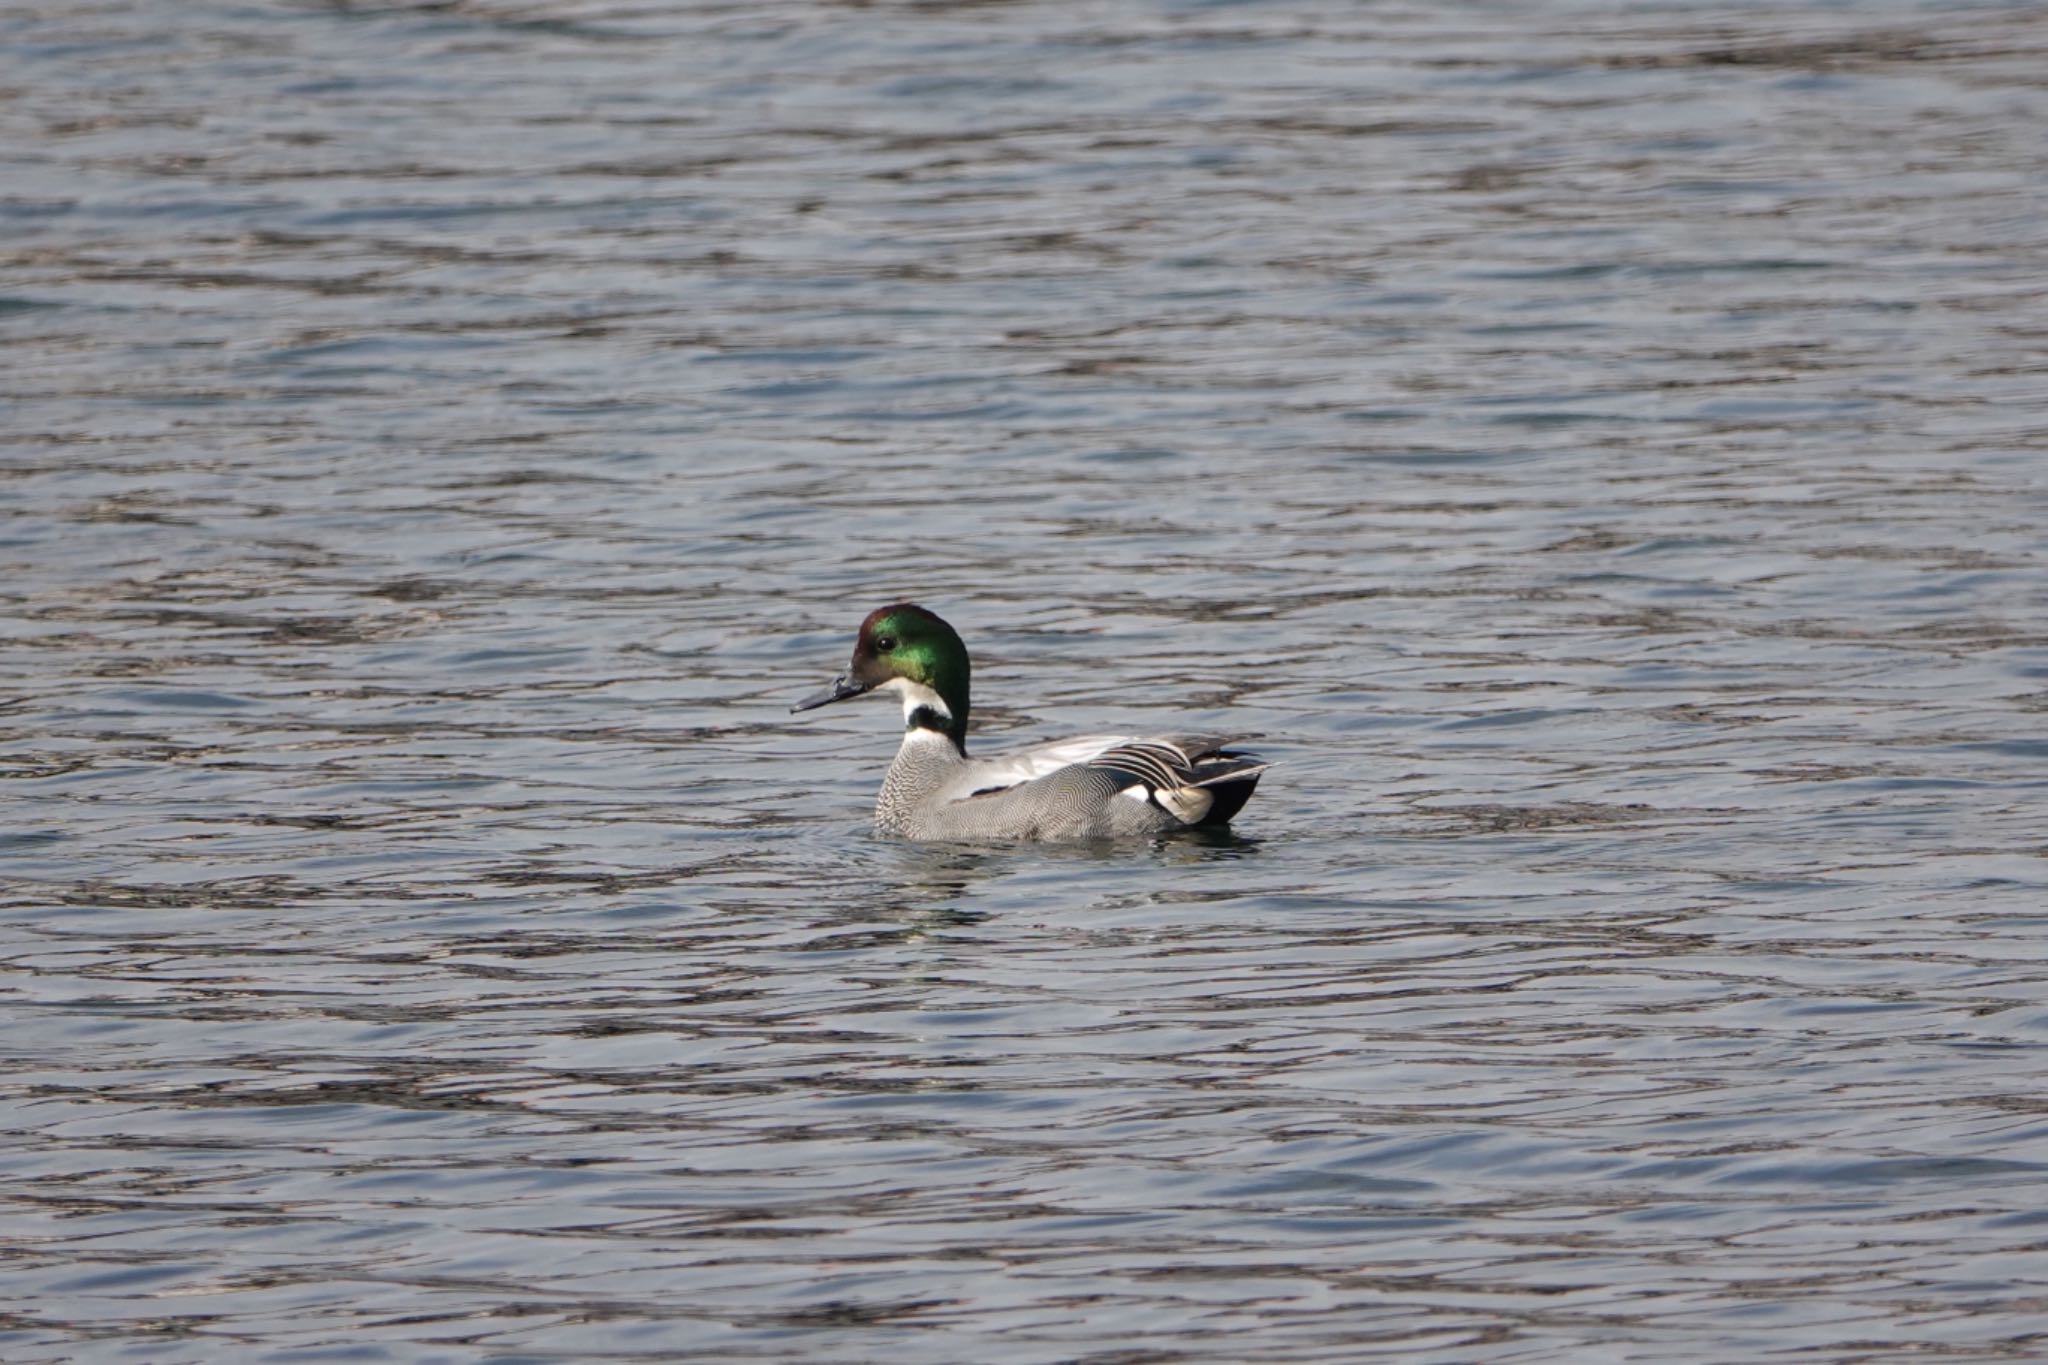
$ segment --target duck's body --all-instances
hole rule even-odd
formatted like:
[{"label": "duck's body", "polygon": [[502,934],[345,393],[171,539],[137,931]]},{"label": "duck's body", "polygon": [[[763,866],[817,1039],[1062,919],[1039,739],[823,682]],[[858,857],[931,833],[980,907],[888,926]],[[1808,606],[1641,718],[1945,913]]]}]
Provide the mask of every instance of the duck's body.
[{"label": "duck's body", "polygon": [[878,831],[919,840],[1080,840],[1154,835],[1188,827],[1223,825],[1248,801],[1266,765],[1210,738],[1093,736],[1028,746],[993,758],[970,758],[965,750],[969,665],[966,649],[950,626],[923,608],[905,603],[879,609],[864,620],[850,667],[831,686],[791,708],[799,711],[870,691],[895,691],[904,701],[905,737],[884,781],[875,811]]},{"label": "duck's body", "polygon": [[1208,740],[1091,736],[1030,746],[987,759],[968,757],[938,732],[910,727],[886,777],[876,807],[877,830],[914,839],[1064,841],[1153,835],[1191,826],[1224,824],[1248,799],[1264,766]]}]

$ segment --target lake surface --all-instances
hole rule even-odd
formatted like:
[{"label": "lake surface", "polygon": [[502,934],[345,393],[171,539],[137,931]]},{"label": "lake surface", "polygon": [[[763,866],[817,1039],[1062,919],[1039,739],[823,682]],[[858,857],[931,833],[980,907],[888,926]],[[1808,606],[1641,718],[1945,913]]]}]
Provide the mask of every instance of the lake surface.
[{"label": "lake surface", "polygon": [[[0,19],[0,1356],[11,1362],[790,1360],[924,1362],[1998,1360],[2048,1355],[2048,17],[2038,4],[781,3],[24,0]],[[1256,734],[1275,767],[1231,835],[1122,848],[924,848],[876,839],[867,815],[901,720],[885,701],[787,714],[843,664],[862,614],[904,596],[941,611],[975,648],[978,745],[1143,726]]]}]

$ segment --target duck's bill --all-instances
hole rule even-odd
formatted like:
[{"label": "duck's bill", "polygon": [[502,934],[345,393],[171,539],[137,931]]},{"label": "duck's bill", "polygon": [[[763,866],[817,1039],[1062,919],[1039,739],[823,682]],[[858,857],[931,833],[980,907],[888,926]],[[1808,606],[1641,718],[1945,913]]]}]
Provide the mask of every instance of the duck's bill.
[{"label": "duck's bill", "polygon": [[865,693],[871,689],[873,685],[856,681],[848,674],[843,673],[829,685],[792,706],[792,713],[818,708],[827,704]]}]

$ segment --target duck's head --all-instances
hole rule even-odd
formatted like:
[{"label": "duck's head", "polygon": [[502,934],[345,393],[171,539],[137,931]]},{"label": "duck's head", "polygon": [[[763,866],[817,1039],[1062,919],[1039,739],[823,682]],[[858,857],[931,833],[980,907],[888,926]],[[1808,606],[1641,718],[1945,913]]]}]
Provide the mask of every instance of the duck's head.
[{"label": "duck's head", "polygon": [[970,661],[965,645],[950,625],[933,613],[912,603],[897,603],[870,612],[861,625],[849,667],[828,686],[791,707],[795,713],[873,691],[892,691],[902,697],[907,728],[931,730],[948,736],[963,753],[969,703]]}]

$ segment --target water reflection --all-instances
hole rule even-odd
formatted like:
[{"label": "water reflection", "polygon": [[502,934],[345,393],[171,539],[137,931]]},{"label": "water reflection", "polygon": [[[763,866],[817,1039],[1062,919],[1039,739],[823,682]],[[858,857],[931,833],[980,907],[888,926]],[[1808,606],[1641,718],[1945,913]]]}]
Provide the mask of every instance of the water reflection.
[{"label": "water reflection", "polygon": [[883,863],[891,869],[892,912],[914,923],[938,926],[969,926],[987,917],[986,913],[964,908],[960,904],[978,884],[1003,874],[1014,855],[941,845],[915,845],[893,840],[877,840],[886,844]]}]

